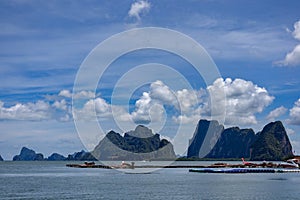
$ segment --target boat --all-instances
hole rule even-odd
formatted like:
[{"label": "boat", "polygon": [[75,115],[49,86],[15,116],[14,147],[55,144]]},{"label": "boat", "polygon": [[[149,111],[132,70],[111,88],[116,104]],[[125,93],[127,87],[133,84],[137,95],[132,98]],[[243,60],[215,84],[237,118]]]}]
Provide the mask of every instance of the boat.
[{"label": "boat", "polygon": [[278,167],[283,168],[289,168],[294,169],[299,168],[299,160],[297,159],[289,159],[285,162],[281,162],[278,166]]},{"label": "boat", "polygon": [[245,158],[241,158],[244,166],[251,167],[257,167],[258,165],[259,164],[248,162],[247,162],[243,159]]}]

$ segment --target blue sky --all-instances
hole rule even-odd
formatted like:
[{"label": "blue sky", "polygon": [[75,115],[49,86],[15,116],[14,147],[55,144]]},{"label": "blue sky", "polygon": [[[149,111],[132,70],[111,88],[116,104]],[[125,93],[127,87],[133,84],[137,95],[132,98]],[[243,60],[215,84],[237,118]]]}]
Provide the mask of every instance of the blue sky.
[{"label": "blue sky", "polygon": [[[96,94],[91,91],[82,91],[75,94],[75,99],[80,99],[82,107],[75,111],[83,118],[78,122],[84,125],[87,132],[94,132],[95,128],[90,120],[91,109],[95,107],[98,120],[103,127],[103,132],[113,129],[119,131],[134,129],[134,123],[148,122],[154,130],[159,130],[167,138],[173,140],[172,132],[178,128],[178,121],[182,122],[182,130],[187,133],[179,136],[181,142],[174,141],[179,153],[183,152],[195,128],[195,123],[201,118],[207,118],[208,102],[208,91],[214,95],[220,85],[225,89],[227,100],[227,111],[225,126],[253,127],[257,132],[270,121],[282,120],[287,129],[295,151],[300,155],[300,83],[300,28],[299,1],[225,1],[221,0],[183,1],[28,1],[9,1],[1,0],[0,5],[0,78],[1,82],[0,93],[0,154],[6,159],[11,159],[24,145],[43,153],[47,156],[54,152],[65,154],[94,146],[98,141],[97,134],[90,136],[85,141],[83,133],[77,133],[72,114],[71,94],[76,75],[83,61],[98,44],[113,35],[133,28],[152,27],[160,27],[175,30],[187,35],[201,44],[216,63],[222,78],[210,85],[206,85],[201,77],[196,76],[189,63],[170,53],[156,50],[143,50],[130,53],[121,57],[112,64],[100,81]],[[157,63],[171,67],[160,73],[156,71],[147,71],[147,75],[157,79],[142,85],[129,95],[128,111],[124,107],[127,102],[122,97],[123,93],[111,104],[115,84],[123,77],[127,77],[119,87],[125,89],[136,78],[131,75],[123,76],[133,66],[142,65],[148,63]],[[181,75],[185,76],[191,87],[187,88],[180,81],[172,82],[180,79]],[[137,71],[133,73],[137,76],[145,76],[145,70]],[[116,119],[111,115],[112,109],[118,114]],[[174,73],[171,68],[177,70],[180,74],[170,75]],[[176,107],[176,103],[181,105],[181,112]],[[153,64],[147,69],[156,69]],[[114,122],[119,120],[119,126]]]}]

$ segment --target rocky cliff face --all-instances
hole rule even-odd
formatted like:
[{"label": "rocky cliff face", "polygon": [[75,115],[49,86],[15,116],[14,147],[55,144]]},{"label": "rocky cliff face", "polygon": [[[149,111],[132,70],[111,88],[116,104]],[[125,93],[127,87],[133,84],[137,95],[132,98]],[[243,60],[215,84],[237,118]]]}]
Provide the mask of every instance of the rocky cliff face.
[{"label": "rocky cliff face", "polygon": [[251,146],[252,151],[251,154],[251,160],[283,160],[289,157],[293,156],[292,147],[288,137],[285,129],[281,121],[278,121],[270,123],[264,127],[262,131],[257,134],[257,138],[255,142]]},{"label": "rocky cliff face", "polygon": [[[214,121],[200,120],[193,137],[190,141],[190,145],[188,149],[187,157],[203,158],[202,157],[219,159],[226,158],[249,158],[252,160],[282,160],[293,156],[292,147],[282,122],[279,121],[270,123],[264,127],[262,131],[256,134],[254,133],[252,129],[241,129],[237,127],[234,127],[223,130],[223,126],[218,124],[218,122]],[[200,152],[204,145],[204,139],[207,135],[209,128],[211,132],[210,138],[214,138],[213,135],[217,135],[221,131],[221,135],[215,145],[206,155],[202,156]]]},{"label": "rocky cliff face", "polygon": [[13,161],[39,161],[44,160],[44,158],[43,154],[39,153],[37,153],[33,150],[29,149],[25,147],[24,146],[21,150],[20,154],[13,157]]},{"label": "rocky cliff face", "polygon": [[66,160],[73,161],[94,161],[98,160],[89,152],[86,152],[83,150],[79,152],[75,152],[74,154],[69,154],[67,158],[66,159]]},{"label": "rocky cliff face", "polygon": [[237,127],[233,127],[231,128],[225,129],[222,133],[218,141],[214,147],[206,157],[207,158],[250,158],[250,147],[256,139],[254,131],[251,129],[241,129]]},{"label": "rocky cliff face", "polygon": [[174,159],[175,155],[172,144],[168,141],[164,139],[160,140],[160,134],[153,134],[151,130],[144,126],[137,126],[135,130],[125,133],[123,138],[118,132],[111,131],[103,138],[95,148],[92,153],[98,160],[151,160],[156,159],[160,160],[167,159]]},{"label": "rocky cliff face", "polygon": [[3,161],[3,159],[0,154],[0,161]]},{"label": "rocky cliff face", "polygon": [[224,129],[223,125],[221,125],[216,121],[200,120],[197,126],[192,139],[189,141],[189,145],[187,155],[188,158],[201,158],[208,154],[215,144],[216,143],[219,136],[222,132]]},{"label": "rocky cliff face", "polygon": [[66,156],[65,158],[64,156],[57,153],[54,153],[50,155],[47,159],[49,161],[61,161],[66,160]]}]

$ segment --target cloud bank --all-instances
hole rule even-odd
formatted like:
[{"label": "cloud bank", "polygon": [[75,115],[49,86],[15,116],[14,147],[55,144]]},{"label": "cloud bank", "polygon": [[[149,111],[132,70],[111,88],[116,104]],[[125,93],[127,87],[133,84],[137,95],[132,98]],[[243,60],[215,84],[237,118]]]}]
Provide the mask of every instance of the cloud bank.
[{"label": "cloud bank", "polygon": [[[220,110],[224,109],[224,101],[226,100],[226,109],[225,124],[230,125],[246,125],[257,124],[257,120],[256,115],[262,111],[273,102],[274,97],[270,95],[266,89],[257,85],[252,82],[241,79],[225,79],[219,78],[211,85],[204,89],[194,90],[183,89],[174,91],[159,80],[151,83],[148,91],[144,91],[140,97],[130,106],[134,109],[130,112],[121,105],[112,105],[100,96],[96,97],[94,93],[90,91],[81,91],[73,95],[73,97],[79,100],[81,106],[73,109],[73,112],[77,120],[91,120],[100,118],[104,119],[113,117],[116,119],[124,122],[129,121],[139,124],[147,124],[151,122],[160,122],[167,118],[171,120],[175,123],[192,124],[197,123],[199,119],[204,118],[213,119],[217,116],[211,116],[211,107],[210,96],[215,96],[217,100],[213,106],[215,110]],[[38,121],[51,119],[63,122],[72,120],[72,104],[71,100],[72,94],[69,90],[62,90],[56,96],[56,100],[41,100],[34,103],[29,102],[24,104],[18,103],[9,107],[0,102],[0,119],[13,120],[29,120]],[[300,123],[300,99],[290,111],[291,123]],[[275,118],[286,112],[286,108],[281,107],[272,111],[267,118]],[[218,98],[219,90],[225,90],[226,99]]]}]

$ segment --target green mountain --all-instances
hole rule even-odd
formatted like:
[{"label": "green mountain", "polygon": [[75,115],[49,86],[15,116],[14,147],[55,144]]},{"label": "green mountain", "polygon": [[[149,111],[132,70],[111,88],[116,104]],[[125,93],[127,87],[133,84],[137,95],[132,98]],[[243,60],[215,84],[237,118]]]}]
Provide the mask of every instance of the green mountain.
[{"label": "green mountain", "polygon": [[64,157],[64,156],[57,153],[53,153],[46,159],[49,161],[62,161],[67,159]]},{"label": "green mountain", "polygon": [[250,158],[250,147],[256,139],[255,132],[251,129],[241,129],[237,127],[233,127],[231,128],[225,129],[222,133],[218,141],[214,147],[210,152],[209,154],[204,157],[208,158]]},{"label": "green mountain", "polygon": [[74,154],[69,154],[65,160],[72,161],[95,161],[98,159],[94,159],[96,158],[89,152],[87,152],[83,150],[82,151],[73,153]]},{"label": "green mountain", "polygon": [[281,121],[277,121],[275,122],[269,123],[269,124],[265,126],[261,132],[257,133],[257,138],[255,142],[251,145],[252,152],[251,153],[251,160],[283,160],[289,157],[293,157],[292,147],[288,137],[285,129]]},{"label": "green mountain", "polygon": [[91,153],[99,160],[156,160],[175,159],[175,154],[173,149],[173,145],[168,141],[164,139],[161,140],[159,134],[153,134],[151,130],[144,126],[138,125],[135,130],[125,133],[123,138],[118,132],[111,131],[103,138]]},{"label": "green mountain", "polygon": [[44,158],[43,154],[39,153],[36,153],[34,150],[26,148],[27,147],[23,147],[21,150],[20,154],[13,157],[13,161],[40,161],[44,160]]},{"label": "green mountain", "polygon": [[[214,146],[216,142],[217,142],[215,138],[219,138],[217,137],[223,132],[224,128],[224,126],[219,124],[218,121],[213,120],[211,121],[201,119],[198,123],[194,133],[193,138],[189,140],[189,145],[187,155],[188,158],[199,158],[203,157],[209,153]],[[209,138],[209,141],[205,140],[205,138]]]},{"label": "green mountain", "polygon": [[[231,158],[235,159],[242,158],[249,158],[252,160],[282,160],[293,156],[292,147],[285,129],[282,122],[278,121],[270,123],[264,127],[262,131],[256,134],[252,129],[242,129],[235,127],[228,128],[224,130],[222,125],[221,125],[216,121],[200,120],[196,129],[193,137],[190,141],[190,145],[188,149],[187,158],[211,158],[218,159]],[[207,154],[201,156],[200,151],[202,149],[209,149],[207,144],[204,143],[205,137],[211,132],[208,140],[212,141],[220,132],[220,136],[215,144]]]}]

